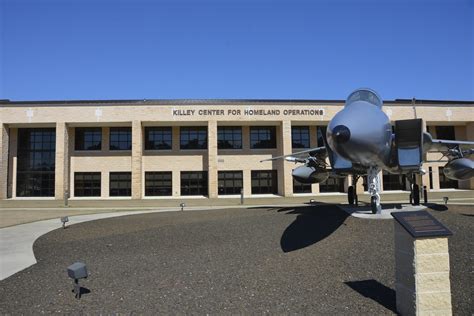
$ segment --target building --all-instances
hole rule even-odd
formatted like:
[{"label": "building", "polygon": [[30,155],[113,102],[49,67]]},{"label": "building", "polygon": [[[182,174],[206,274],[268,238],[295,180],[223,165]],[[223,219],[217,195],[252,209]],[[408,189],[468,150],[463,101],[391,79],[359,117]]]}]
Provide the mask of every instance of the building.
[{"label": "building", "polygon": [[[330,179],[321,184],[305,185],[293,181],[291,174],[294,164],[286,161],[271,161],[260,163],[262,159],[322,145],[321,134],[330,119],[345,105],[342,100],[144,100],[17,102],[2,100],[0,104],[0,199],[16,199],[29,198],[62,200],[67,195],[72,199],[105,199],[128,198],[132,199],[167,198],[186,196],[203,196],[214,198],[240,194],[242,188],[244,196],[256,196],[270,194],[288,197],[300,194],[321,194],[329,192],[344,192],[352,179]],[[392,120],[423,118],[427,128],[435,138],[463,140],[474,140],[474,101],[452,101],[401,100],[385,101],[383,109]],[[448,188],[474,189],[474,181],[450,181],[443,176],[442,168],[446,163],[440,154],[429,154],[428,159],[436,162],[425,163],[424,168],[428,171],[421,179],[430,191]],[[400,181],[398,175],[383,174],[383,187],[384,191],[406,189],[406,184]]]}]

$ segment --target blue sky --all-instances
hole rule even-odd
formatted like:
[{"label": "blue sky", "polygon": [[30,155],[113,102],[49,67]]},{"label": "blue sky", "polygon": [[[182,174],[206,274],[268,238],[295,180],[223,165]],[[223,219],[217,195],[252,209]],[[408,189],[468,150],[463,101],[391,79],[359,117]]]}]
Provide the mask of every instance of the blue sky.
[{"label": "blue sky", "polygon": [[474,100],[474,0],[424,0],[308,1],[224,0],[218,1],[178,0],[172,1],[52,0],[0,0],[0,98],[15,100],[223,98],[288,99],[344,99],[356,87],[374,88],[384,99],[404,98]]}]

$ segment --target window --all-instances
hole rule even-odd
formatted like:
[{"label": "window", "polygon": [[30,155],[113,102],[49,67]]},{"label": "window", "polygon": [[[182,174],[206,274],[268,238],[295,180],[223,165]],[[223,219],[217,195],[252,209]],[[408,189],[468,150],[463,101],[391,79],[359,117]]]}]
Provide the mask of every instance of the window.
[{"label": "window", "polygon": [[180,149],[207,149],[207,127],[181,127],[180,132]]},{"label": "window", "polygon": [[243,175],[242,171],[218,171],[218,195],[231,195],[240,194],[243,186]]},{"label": "window", "polygon": [[326,180],[325,181],[320,183],[320,191],[321,193],[334,192],[344,192],[344,178],[331,178],[331,177]]},{"label": "window", "polygon": [[311,184],[303,183],[300,182],[295,179],[293,179],[293,193],[312,193],[312,188]]},{"label": "window", "polygon": [[318,126],[317,129],[317,145],[318,147],[322,147],[325,145],[324,140],[326,137],[327,126]]},{"label": "window", "polygon": [[405,175],[391,174],[387,171],[383,171],[383,177],[382,175],[383,181],[383,189],[384,191],[397,190],[404,190],[406,189],[405,185],[406,181],[406,177]]},{"label": "window", "polygon": [[242,147],[242,128],[240,127],[229,127],[225,126],[227,127],[218,127],[218,149],[241,149]]},{"label": "window", "polygon": [[132,149],[131,132],[131,128],[129,127],[114,127],[110,128],[110,144],[109,146],[110,150],[130,150]]},{"label": "window", "polygon": [[436,131],[436,139],[455,140],[455,130],[454,126],[437,126],[435,127]]},{"label": "window", "polygon": [[17,191],[16,195],[19,197],[49,197],[54,196],[55,190],[55,145],[56,137],[54,128],[19,128],[18,133],[17,172]]},{"label": "window", "polygon": [[102,128],[98,127],[91,128],[75,128],[75,150],[101,150]]},{"label": "window", "polygon": [[439,167],[439,179],[440,189],[453,188],[457,189],[458,187],[458,182],[457,180],[453,180],[445,176],[443,171],[444,167]]},{"label": "window", "polygon": [[252,187],[251,190],[252,194],[278,194],[277,177],[277,170],[264,170],[262,171],[251,171],[251,183]]},{"label": "window", "polygon": [[145,150],[172,150],[172,127],[145,127]]},{"label": "window", "polygon": [[292,148],[310,148],[310,138],[309,127],[307,126],[293,126],[292,129]]},{"label": "window", "polygon": [[74,172],[74,196],[79,197],[97,197],[101,196],[101,172]]},{"label": "window", "polygon": [[172,172],[145,172],[145,196],[172,196]]},{"label": "window", "polygon": [[250,145],[252,149],[276,148],[276,127],[272,126],[266,126],[262,127],[250,127]]},{"label": "window", "polygon": [[112,196],[131,196],[131,172],[111,172],[109,176],[109,195]]},{"label": "window", "polygon": [[208,195],[208,176],[207,171],[181,171],[181,196],[196,195]]}]

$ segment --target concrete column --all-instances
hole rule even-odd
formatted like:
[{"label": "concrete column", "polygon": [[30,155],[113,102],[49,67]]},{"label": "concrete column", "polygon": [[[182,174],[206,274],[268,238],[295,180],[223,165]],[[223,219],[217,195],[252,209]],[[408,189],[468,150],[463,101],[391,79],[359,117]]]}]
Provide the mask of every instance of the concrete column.
[{"label": "concrete column", "polygon": [[250,169],[246,169],[244,170],[243,171],[243,180],[244,196],[247,197],[252,195],[251,188],[251,171]]},{"label": "concrete column", "polygon": [[8,195],[8,182],[9,176],[8,178],[9,162],[9,129],[6,124],[1,124],[0,127],[0,200],[7,199]]},{"label": "concrete column", "polygon": [[[465,129],[465,139],[468,141],[474,141],[474,122],[469,122],[471,123],[467,123]],[[471,178],[471,179],[463,181],[459,181],[459,188],[462,189],[469,189],[473,190],[474,188],[474,178]]]},{"label": "concrete column", "polygon": [[65,198],[65,194],[69,189],[69,141],[68,130],[67,126],[65,122],[56,122],[56,136],[55,169],[55,200],[62,200]]},{"label": "concrete column", "polygon": [[[101,173],[101,198],[109,198],[110,196],[110,175],[108,171],[104,171],[102,172]],[[132,175],[132,195],[133,193],[133,173]]]},{"label": "concrete column", "polygon": [[208,136],[207,134],[208,142],[208,198],[218,198],[218,164],[217,153],[218,155],[217,146],[217,121],[208,121]]},{"label": "concrete column", "polygon": [[395,241],[396,281],[395,285],[396,293],[396,301],[397,311],[402,315],[452,315],[452,310],[449,271],[450,270],[449,263],[448,240],[446,237],[434,237],[420,238],[416,239],[409,234],[399,223],[395,221]]},{"label": "concrete column", "polygon": [[10,128],[9,139],[9,174],[10,176],[8,180],[9,190],[9,196],[14,198],[18,195],[16,194],[17,182],[17,160],[18,138],[18,128]]},{"label": "concrete column", "polygon": [[172,173],[172,196],[175,197],[179,197],[181,194],[180,174],[180,171],[178,170],[173,170]]},{"label": "concrete column", "polygon": [[131,164],[132,176],[132,199],[142,199],[142,166],[143,144],[143,134],[141,122],[137,120],[132,122],[132,160]]},{"label": "concrete column", "polygon": [[[281,159],[278,163],[278,178],[279,194],[283,196],[288,197],[293,196],[293,179],[291,174],[294,167],[294,164]],[[291,121],[287,120],[281,121],[281,126],[279,138],[279,145],[281,151],[281,155],[287,155],[292,153],[291,126]]]}]

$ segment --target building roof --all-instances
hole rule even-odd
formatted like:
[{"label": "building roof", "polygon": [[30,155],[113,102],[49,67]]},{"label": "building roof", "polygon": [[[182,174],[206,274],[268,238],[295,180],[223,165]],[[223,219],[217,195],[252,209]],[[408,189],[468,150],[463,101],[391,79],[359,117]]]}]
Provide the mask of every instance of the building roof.
[{"label": "building roof", "polygon": [[[55,106],[80,105],[85,106],[89,105],[93,106],[102,105],[100,106],[127,105],[260,105],[297,104],[343,104],[346,100],[296,99],[149,99],[109,100],[79,100],[25,101],[12,101],[8,99],[0,99],[0,106],[27,106],[31,107],[38,106]],[[474,101],[437,100],[399,99],[393,100],[385,100],[383,103],[393,105],[405,105],[410,104],[414,101],[416,105],[446,105],[450,104],[461,105],[473,105]]]}]

